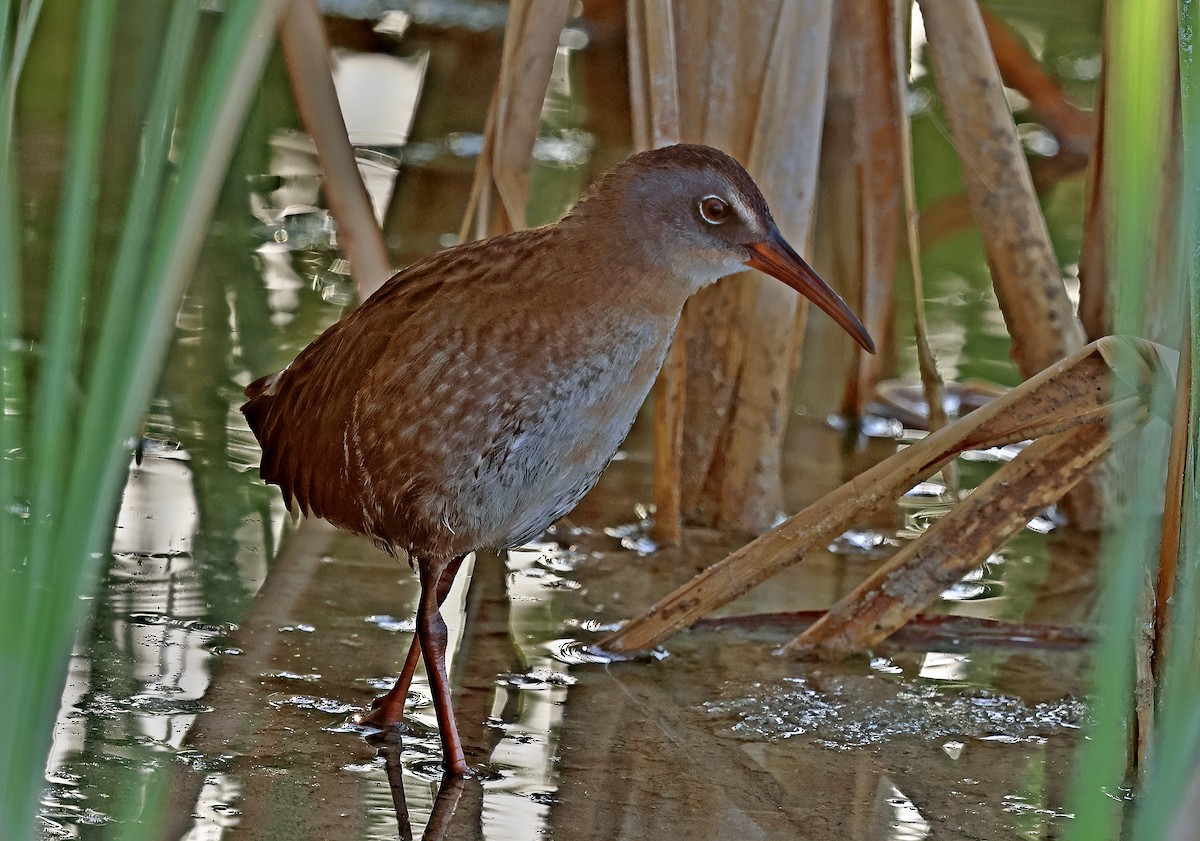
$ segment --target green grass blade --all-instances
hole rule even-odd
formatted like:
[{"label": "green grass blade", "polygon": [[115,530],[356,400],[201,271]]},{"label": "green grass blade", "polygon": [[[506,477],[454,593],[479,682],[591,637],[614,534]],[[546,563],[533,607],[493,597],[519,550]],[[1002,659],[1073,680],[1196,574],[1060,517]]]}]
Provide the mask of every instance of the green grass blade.
[{"label": "green grass blade", "polygon": [[21,229],[17,174],[14,158],[14,113],[7,100],[10,80],[16,71],[11,65],[13,33],[9,25],[13,22],[12,0],[0,0],[0,116],[0,571],[5,576],[0,583],[0,615],[12,615],[19,607],[17,593],[22,590],[13,579],[20,574],[12,566],[25,557],[22,541],[24,534],[23,522],[15,510],[23,485],[19,478],[17,455],[23,452],[23,431],[18,409],[24,390],[23,361],[19,348],[22,332],[20,242]]},{"label": "green grass blade", "polygon": [[[21,677],[5,690],[5,703],[15,705],[14,715],[0,715],[10,753],[0,769],[0,785],[5,807],[16,814],[0,816],[13,838],[27,837],[40,786],[40,774],[31,775],[27,760],[43,759],[49,746],[49,728],[30,726],[42,720],[30,717],[29,710],[55,709],[52,687],[60,686],[65,657],[48,659],[40,656],[46,627],[37,621],[42,607],[56,599],[76,597],[69,576],[74,565],[61,566],[52,555],[34,553],[40,530],[44,547],[49,545],[53,519],[58,509],[65,464],[71,450],[66,419],[72,416],[69,398],[79,350],[79,321],[88,279],[95,221],[95,207],[107,91],[106,87],[116,10],[116,0],[98,0],[83,5],[59,224],[39,370],[35,435],[29,426],[30,474],[36,485],[31,494],[32,531],[27,558],[28,570],[18,582],[25,600],[8,620],[17,626],[6,630],[0,640],[5,666]],[[8,88],[10,108],[16,75],[33,33],[28,15],[18,29]],[[6,138],[11,166],[13,135]],[[64,594],[57,591],[65,582],[69,588]]]},{"label": "green grass blade", "polygon": [[[200,15],[198,0],[182,0],[174,5],[165,36],[162,58],[141,139],[138,163],[113,268],[101,335],[111,343],[122,343],[133,316],[129,304],[135,298],[153,227],[154,215],[160,201],[175,115],[193,48]],[[118,361],[117,354],[101,343],[90,366],[93,378],[111,361]]]},{"label": "green grass blade", "polygon": [[[120,433],[102,440],[89,434],[80,439],[79,455],[97,447],[103,469],[96,475],[73,474],[85,489],[67,488],[67,500],[57,499],[64,515],[56,521],[46,554],[35,558],[40,563],[53,558],[54,586],[24,594],[33,604],[34,619],[15,630],[24,666],[18,692],[0,693],[0,726],[5,728],[7,755],[0,768],[0,816],[7,838],[33,838],[33,820],[50,733],[71,644],[86,607],[77,596],[94,584],[99,553],[108,548],[115,504],[128,457],[120,438],[130,436],[146,403],[174,327],[173,316],[221,184],[250,99],[254,94],[268,53],[279,2],[236,1],[228,5],[203,79],[179,173],[166,204],[155,217],[146,266],[128,304],[136,315],[119,337],[121,374],[113,380],[118,391],[104,394],[93,388],[85,396],[86,428],[107,413],[116,418],[99,424]],[[65,324],[71,314],[67,304],[55,301],[53,317]],[[41,482],[42,506],[54,499],[51,482]],[[42,445],[39,453],[46,464],[55,461]],[[84,504],[73,507],[65,502],[83,498]]]},{"label": "green grass blade", "polygon": [[184,0],[175,4],[167,29],[161,63],[141,141],[138,164],[117,251],[97,343],[87,378],[87,401],[84,414],[90,421],[86,439],[82,440],[72,470],[66,509],[72,510],[85,505],[94,492],[90,478],[99,475],[112,451],[122,447],[120,419],[105,406],[121,386],[121,371],[129,365],[128,340],[135,328],[146,260],[162,196],[172,129],[199,21],[200,9],[196,0]]},{"label": "green grass blade", "polygon": [[83,473],[89,484],[72,488],[73,497],[79,493],[91,499],[108,500],[105,505],[92,505],[79,524],[85,527],[60,530],[59,552],[67,554],[103,551],[111,524],[112,507],[129,454],[121,443],[131,435],[149,398],[174,325],[174,314],[205,232],[200,221],[207,219],[213,207],[247,107],[255,91],[272,42],[270,36],[281,0],[262,3],[242,0],[229,6],[196,108],[192,135],[175,188],[161,214],[137,307],[136,330],[121,335],[122,361],[111,380],[113,392],[90,391],[87,407],[105,405],[113,412],[115,435],[104,440],[92,435],[80,455],[82,462],[104,465],[97,473]]},{"label": "green grass blade", "polygon": [[48,553],[60,519],[58,515],[64,494],[66,471],[74,451],[74,432],[70,420],[76,416],[77,372],[82,332],[81,325],[92,265],[109,71],[117,6],[116,0],[93,0],[83,5],[78,60],[72,98],[69,135],[49,297],[39,358],[37,388],[32,419],[35,433],[30,435],[31,516],[31,569],[34,588],[53,586],[56,568]]},{"label": "green grass blade", "polygon": [[[1191,444],[1185,461],[1181,541],[1175,591],[1170,603],[1170,624],[1167,630],[1167,655],[1159,691],[1156,737],[1147,782],[1139,796],[1134,833],[1137,838],[1166,838],[1200,757],[1200,667],[1197,644],[1198,614],[1200,593],[1200,466],[1196,461],[1200,441],[1200,390],[1194,380],[1189,400],[1188,434]],[[1181,192],[1181,236],[1187,261],[1180,279],[1186,284],[1192,328],[1191,346],[1181,350],[1189,355],[1194,379],[1200,366],[1200,332],[1196,318],[1200,311],[1200,179],[1200,64],[1194,54],[1200,27],[1200,0],[1182,0],[1179,7],[1178,49],[1180,70],[1183,141],[1183,188]]]},{"label": "green grass blade", "polygon": [[[0,91],[0,108],[3,108],[4,126],[11,129],[17,90],[21,74],[40,16],[44,0],[33,0],[18,19],[11,55],[5,57],[8,68],[3,91]],[[11,2],[5,2],[6,22],[11,16]]]},{"label": "green grass blade", "polygon": [[[1069,795],[1069,808],[1076,818],[1066,826],[1066,838],[1075,841],[1098,841],[1113,837],[1121,822],[1118,793],[1125,776],[1128,719],[1132,689],[1133,649],[1138,603],[1148,558],[1154,557],[1156,506],[1164,476],[1165,442],[1160,428],[1146,427],[1141,436],[1127,438],[1129,446],[1138,448],[1139,458],[1128,462],[1137,466],[1121,523],[1111,526],[1101,551],[1102,589],[1096,615],[1101,623],[1100,640],[1092,657],[1092,693],[1094,725],[1078,750]],[[1107,69],[1108,98],[1106,165],[1111,167],[1114,215],[1115,332],[1141,334],[1145,298],[1141,283],[1145,267],[1155,265],[1144,233],[1157,224],[1163,139],[1147,128],[1160,126],[1171,105],[1174,3],[1170,0],[1120,0],[1109,5],[1112,46]],[[1117,359],[1114,391],[1137,376],[1120,376],[1120,367],[1135,362]]]},{"label": "green grass blade", "polygon": [[22,581],[25,572],[26,534],[25,522],[15,509],[24,499],[26,491],[24,461],[26,452],[23,423],[25,396],[25,355],[22,348],[23,328],[22,319],[21,232],[15,138],[15,95],[26,55],[40,16],[41,0],[31,3],[18,20],[15,16],[13,0],[0,0],[0,178],[0,368],[0,570],[7,575],[0,588],[0,615],[16,615],[24,606]]}]

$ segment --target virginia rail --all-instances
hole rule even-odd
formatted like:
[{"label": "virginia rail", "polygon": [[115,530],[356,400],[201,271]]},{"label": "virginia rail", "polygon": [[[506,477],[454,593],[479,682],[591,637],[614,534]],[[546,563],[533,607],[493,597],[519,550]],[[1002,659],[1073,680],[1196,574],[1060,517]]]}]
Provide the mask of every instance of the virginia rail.
[{"label": "virginia rail", "polygon": [[381,549],[416,566],[421,586],[414,639],[398,683],[363,720],[382,727],[399,722],[416,661],[423,655],[431,686],[446,769],[459,776],[468,770],[454,719],[444,659],[447,635],[440,609],[464,556],[477,549],[514,547],[532,539],[568,511],[591,489],[625,437],[655,379],[687,298],[719,278],[750,266],[774,276],[813,300],[870,353],[873,342],[855,315],[782,238],[756,183],[736,160],[709,146],[677,145],[634,155],[601,176],[561,222],[447,249],[400,272],[348,316],[324,332],[284,370],[251,383],[242,410],[262,447],[261,478],[280,487],[286,503],[372,539]]}]

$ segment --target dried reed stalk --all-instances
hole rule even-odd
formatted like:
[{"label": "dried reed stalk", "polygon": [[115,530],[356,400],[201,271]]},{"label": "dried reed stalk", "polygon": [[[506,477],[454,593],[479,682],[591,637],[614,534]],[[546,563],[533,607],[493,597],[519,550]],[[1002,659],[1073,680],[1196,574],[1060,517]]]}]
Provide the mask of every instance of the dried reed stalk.
[{"label": "dried reed stalk", "polygon": [[[627,9],[631,98],[636,145],[640,150],[678,143],[681,136],[677,55],[674,40],[675,27],[672,0],[628,0]],[[655,513],[652,536],[659,544],[672,544],[680,539],[682,528],[681,498],[682,444],[685,399],[686,357],[686,311],[655,384],[653,407],[653,494]]]},{"label": "dried reed stalk", "polygon": [[1026,46],[989,8],[980,3],[979,8],[988,39],[1004,83],[1018,91],[1029,100],[1031,108],[1039,114],[1046,128],[1054,135],[1063,151],[1084,160],[1089,156],[1094,137],[1095,127],[1091,116],[1068,100],[1060,87],[1052,80]]},{"label": "dried reed stalk", "polygon": [[1189,324],[1185,329],[1181,346],[1185,351],[1180,356],[1174,408],[1172,414],[1172,432],[1167,466],[1165,498],[1153,618],[1153,648],[1152,663],[1154,674],[1159,678],[1166,656],[1170,616],[1169,606],[1175,589],[1183,521],[1184,473],[1190,444],[1188,433],[1188,419],[1193,383],[1190,353],[1185,350],[1190,347],[1194,334]]},{"label": "dried reed stalk", "polygon": [[[905,112],[900,122],[900,150],[902,166],[902,179],[908,250],[914,290],[914,330],[919,371],[927,406],[930,432],[944,427],[948,422],[944,400],[944,382],[937,367],[936,360],[929,342],[924,303],[923,274],[921,266],[921,247],[919,233],[920,214],[916,200],[912,150],[911,124]],[[894,86],[902,102],[908,90],[908,23],[911,16],[912,0],[892,0],[891,33],[891,48],[895,67]],[[947,465],[947,484],[957,490],[957,476],[953,468]]]},{"label": "dried reed stalk", "polygon": [[301,120],[314,142],[324,178],[324,192],[337,227],[338,247],[347,257],[360,301],[364,300],[392,275],[391,262],[349,139],[328,61],[329,47],[320,11],[315,0],[295,0],[286,14],[280,15],[277,27],[294,97]]},{"label": "dried reed stalk", "polygon": [[[1068,100],[1059,86],[1045,71],[1023,42],[986,7],[981,5],[980,9],[990,45],[996,57],[999,72],[1003,82],[1025,96],[1059,144],[1059,151],[1051,157],[1034,159],[1030,164],[1033,185],[1039,195],[1043,195],[1063,180],[1077,174],[1086,168],[1093,172],[1091,153],[1099,141],[1100,122]],[[936,200],[925,209],[920,229],[922,242],[925,247],[972,227],[971,204],[967,196],[955,194]],[[1080,315],[1088,341],[1108,334],[1096,316],[1103,313],[1103,293],[1098,298],[1085,288]],[[1090,270],[1086,246],[1079,273],[1083,276]]]},{"label": "dried reed stalk", "polygon": [[[784,285],[756,273],[742,285],[748,300],[749,324],[742,365],[727,416],[729,424],[723,438],[722,472],[712,478],[719,526],[748,531],[762,531],[772,523],[782,508],[782,443],[789,413],[791,385],[796,373],[797,355],[808,303]],[[747,167],[763,188],[779,225],[795,243],[809,241],[815,200],[832,23],[832,7],[826,2],[797,2],[784,4],[774,35]]]},{"label": "dried reed stalk", "polygon": [[[832,17],[831,4],[815,1],[746,3],[683,0],[675,5],[676,44],[680,80],[680,116],[684,139],[719,146],[745,162],[765,192],[781,228],[795,243],[807,241],[812,215]],[[798,317],[806,309],[791,291],[752,272],[723,282],[697,296],[689,308],[687,405],[684,425],[682,506],[689,517],[711,525],[760,532],[781,508],[780,453],[798,339]]]},{"label": "dried reed stalk", "polygon": [[[474,235],[479,237],[506,232],[526,227],[530,161],[541,118],[542,108],[562,31],[570,17],[571,3],[567,0],[514,0],[510,3],[504,38],[499,75],[485,124],[484,147],[477,164],[470,199],[460,235],[465,240],[474,220]],[[493,214],[493,196],[500,198]]]},{"label": "dried reed stalk", "polygon": [[997,294],[1013,342],[1012,354],[1022,374],[1028,378],[1079,349],[1083,338],[1072,309],[1003,88],[978,5],[971,0],[918,0],[922,11],[930,51],[951,134],[960,159],[973,213],[983,236],[986,256]]},{"label": "dried reed stalk", "polygon": [[[939,89],[962,168],[972,212],[980,229],[995,291],[1012,340],[1012,356],[1023,376],[1029,377],[1078,349],[1083,342],[1083,332],[1075,316],[1039,204],[977,3],[967,0],[919,0]],[[1100,529],[1104,498],[1095,479],[1086,479],[1065,499],[1063,508],[1077,528]]]},{"label": "dried reed stalk", "polygon": [[[855,72],[853,134],[853,146],[857,172],[861,269],[859,316],[879,346],[884,348],[890,328],[902,198],[903,146],[901,135],[908,128],[902,96],[906,93],[907,41],[893,39],[891,8],[900,0],[862,0],[838,6],[838,13],[846,20],[839,33],[837,54],[845,54]],[[883,355],[869,354],[844,340],[841,344],[850,346],[855,364],[843,403],[843,410],[855,416],[860,415],[880,376]]]},{"label": "dried reed stalk", "polygon": [[810,628],[783,648],[786,652],[835,656],[872,648],[938,599],[941,593],[1022,530],[1033,517],[1063,496],[1109,451],[1113,441],[1103,424],[1094,423],[1039,438],[996,472],[919,538],[907,545],[836,604]]},{"label": "dried reed stalk", "polygon": [[[762,47],[770,42],[779,22],[781,0],[749,4],[728,0],[683,0],[675,4],[675,40],[680,78],[686,80],[679,90],[682,137],[687,142],[703,142],[722,149],[744,162],[748,160],[770,52]],[[714,490],[715,478],[723,474],[723,439],[751,328],[745,275],[723,281],[695,296],[687,306],[687,391],[682,449],[681,507],[686,517],[700,523],[715,524],[719,519],[719,494]]]},{"label": "dried reed stalk", "polygon": [[1141,583],[1137,609],[1136,636],[1134,640],[1134,680],[1133,695],[1135,723],[1135,749],[1136,763],[1143,780],[1150,766],[1150,753],[1153,745],[1156,714],[1156,683],[1155,666],[1156,644],[1154,619],[1155,613],[1155,588],[1146,570]]},{"label": "dried reed stalk", "polygon": [[[1110,261],[1107,249],[1111,231],[1108,223],[1110,190],[1105,188],[1105,161],[1106,62],[1102,62],[1095,111],[1094,137],[1086,177],[1083,228],[1078,271],[1080,286],[1079,316],[1088,341],[1111,333],[1108,267]],[[1108,36],[1105,24],[1104,48],[1107,54]]]},{"label": "dried reed stalk", "polygon": [[[938,650],[1016,650],[1021,649],[1066,650],[1079,649],[1094,641],[1094,635],[1085,628],[1037,623],[1014,622],[950,614],[918,614],[887,638],[879,650],[914,650],[927,651],[934,647]],[[693,626],[695,630],[716,630],[734,628],[749,631],[767,630],[779,633],[795,632],[810,627],[825,616],[825,611],[810,610],[713,617],[700,620]]]},{"label": "dried reed stalk", "polygon": [[1163,368],[1154,345],[1134,338],[1110,337],[1091,344],[990,403],[903,450],[855,478],[707,570],[601,641],[600,647],[616,652],[628,652],[652,647],[797,562],[810,551],[823,546],[855,522],[865,519],[964,450],[998,446],[1104,421],[1113,408],[1108,380],[1113,372],[1111,360],[1124,345],[1144,363],[1138,377],[1139,393],[1146,393],[1145,383],[1161,373]]}]

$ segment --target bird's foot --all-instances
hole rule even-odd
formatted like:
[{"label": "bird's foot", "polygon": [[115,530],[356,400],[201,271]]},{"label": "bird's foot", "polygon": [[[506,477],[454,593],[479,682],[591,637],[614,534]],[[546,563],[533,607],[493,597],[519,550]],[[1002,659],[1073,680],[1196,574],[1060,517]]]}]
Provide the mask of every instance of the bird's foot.
[{"label": "bird's foot", "polygon": [[403,724],[404,699],[397,700],[390,695],[385,695],[373,700],[370,710],[357,719],[359,724],[386,729]]}]

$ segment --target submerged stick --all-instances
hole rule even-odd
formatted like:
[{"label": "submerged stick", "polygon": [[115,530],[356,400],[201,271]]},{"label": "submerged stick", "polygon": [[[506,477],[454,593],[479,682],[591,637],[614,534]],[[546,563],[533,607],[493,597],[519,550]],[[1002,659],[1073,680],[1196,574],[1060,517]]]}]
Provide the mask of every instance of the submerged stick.
[{"label": "submerged stick", "polygon": [[[1065,626],[1015,622],[960,615],[918,614],[886,639],[883,648],[892,648],[925,650],[935,645],[941,650],[991,649],[998,650],[1028,649],[1055,650],[1077,649],[1091,642],[1095,637],[1089,630]],[[718,630],[732,628],[751,632],[761,630],[796,633],[812,626],[825,615],[825,611],[809,610],[706,618],[696,623],[694,630]]]}]

